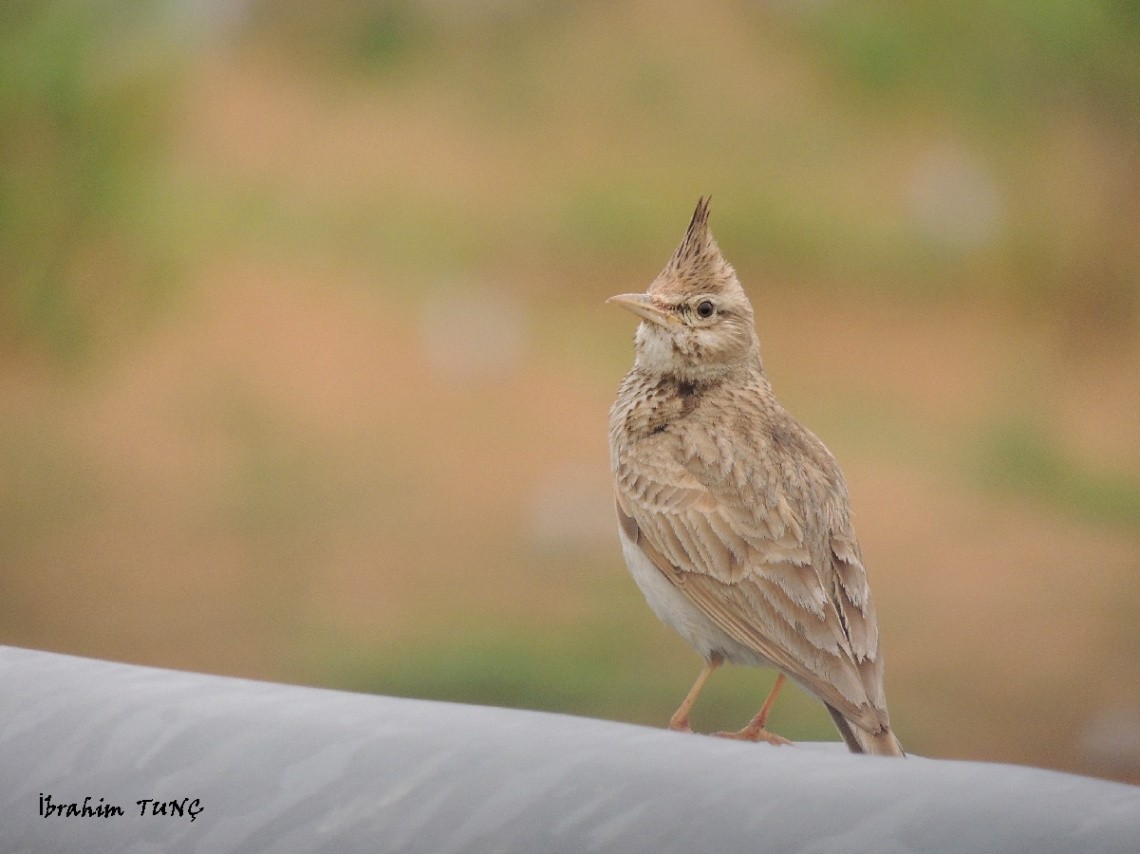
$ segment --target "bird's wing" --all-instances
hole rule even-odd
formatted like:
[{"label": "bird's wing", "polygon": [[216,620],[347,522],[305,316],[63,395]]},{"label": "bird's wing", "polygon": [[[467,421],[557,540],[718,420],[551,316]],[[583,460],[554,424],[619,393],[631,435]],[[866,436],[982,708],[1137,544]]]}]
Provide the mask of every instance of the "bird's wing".
[{"label": "bird's wing", "polygon": [[877,624],[857,543],[849,527],[831,533],[826,566],[815,566],[805,542],[801,512],[795,501],[778,494],[770,507],[719,496],[690,471],[656,453],[653,457],[627,458],[616,471],[618,513],[625,530],[669,581],[714,623],[736,641],[756,651],[859,726],[874,732],[888,724],[878,650]]}]

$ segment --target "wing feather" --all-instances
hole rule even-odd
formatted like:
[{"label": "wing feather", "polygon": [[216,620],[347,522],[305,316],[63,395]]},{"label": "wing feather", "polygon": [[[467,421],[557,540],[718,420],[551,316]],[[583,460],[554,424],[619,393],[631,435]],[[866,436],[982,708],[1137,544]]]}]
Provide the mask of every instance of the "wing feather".
[{"label": "wing feather", "polygon": [[618,474],[618,508],[636,523],[637,542],[653,563],[686,598],[732,639],[764,657],[860,727],[874,733],[887,725],[876,620],[857,543],[848,528],[833,532],[825,555],[815,558],[807,545],[802,517],[794,498],[780,494],[771,506],[757,504],[751,507],[715,494],[686,469],[628,465]]}]

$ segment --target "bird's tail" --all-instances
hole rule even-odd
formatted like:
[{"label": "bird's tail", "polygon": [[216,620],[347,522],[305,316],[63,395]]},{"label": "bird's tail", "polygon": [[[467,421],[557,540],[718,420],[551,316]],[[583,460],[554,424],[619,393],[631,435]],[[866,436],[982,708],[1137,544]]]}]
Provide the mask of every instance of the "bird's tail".
[{"label": "bird's tail", "polygon": [[906,755],[899,742],[888,726],[876,733],[871,733],[851,723],[836,709],[827,704],[828,710],[850,752],[874,755],[900,757],[905,757]]}]

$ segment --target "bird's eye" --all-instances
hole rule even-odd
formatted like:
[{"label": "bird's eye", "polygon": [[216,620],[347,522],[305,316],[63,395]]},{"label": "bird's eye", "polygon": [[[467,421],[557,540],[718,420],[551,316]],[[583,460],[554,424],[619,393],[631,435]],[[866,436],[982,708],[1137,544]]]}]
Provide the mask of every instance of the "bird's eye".
[{"label": "bird's eye", "polygon": [[702,300],[697,307],[697,313],[702,318],[708,318],[713,314],[714,308],[713,303],[708,300]]}]

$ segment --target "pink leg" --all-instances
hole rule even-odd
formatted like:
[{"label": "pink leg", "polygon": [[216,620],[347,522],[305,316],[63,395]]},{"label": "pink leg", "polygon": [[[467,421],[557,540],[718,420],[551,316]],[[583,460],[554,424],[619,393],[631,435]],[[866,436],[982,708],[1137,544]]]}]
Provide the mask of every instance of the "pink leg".
[{"label": "pink leg", "polygon": [[682,703],[670,720],[669,729],[677,731],[692,732],[689,720],[690,713],[700,693],[712,672],[724,661],[721,656],[714,654],[702,669],[695,682]]},{"label": "pink leg", "polygon": [[789,745],[793,742],[780,736],[768,732],[765,727],[769,713],[779,692],[786,680],[784,674],[780,672],[763,706],[746,727],[735,733],[719,732],[715,734],[720,737],[744,740],[757,741],[762,740],[775,745]]}]

